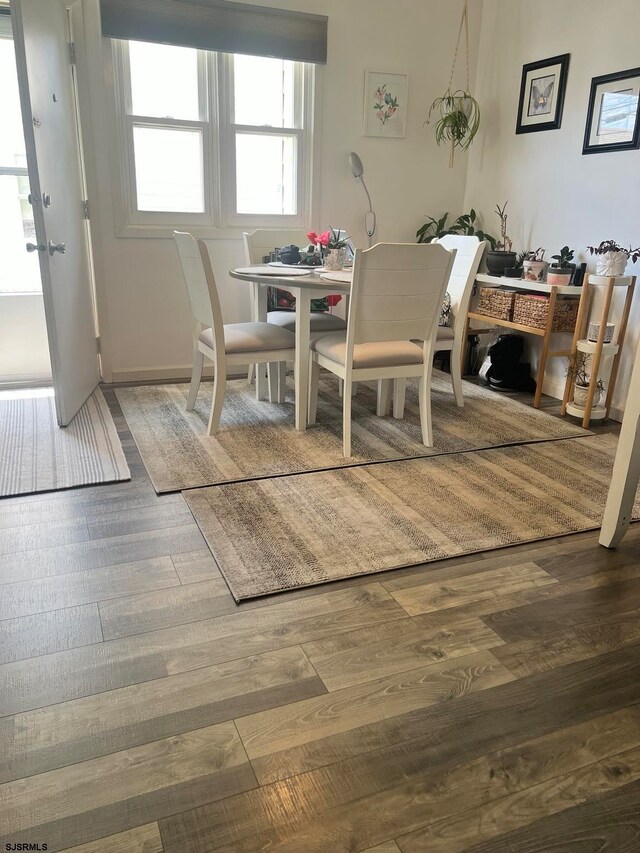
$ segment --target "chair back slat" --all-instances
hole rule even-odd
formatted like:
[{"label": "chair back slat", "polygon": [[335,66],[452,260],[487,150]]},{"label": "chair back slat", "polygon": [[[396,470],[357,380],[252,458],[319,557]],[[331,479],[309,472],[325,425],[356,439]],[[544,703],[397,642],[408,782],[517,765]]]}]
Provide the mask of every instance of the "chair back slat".
[{"label": "chair back slat", "polygon": [[221,308],[215,279],[207,247],[204,241],[195,239],[190,233],[174,231],[173,234],[187,290],[191,312],[195,324],[212,329],[217,362],[224,358],[224,332]]},{"label": "chair back slat", "polygon": [[455,253],[433,244],[381,244],[364,251],[356,250],[348,323],[347,343],[351,348],[356,344],[370,342],[419,340],[428,340],[434,335]]},{"label": "chair back slat", "polygon": [[466,316],[474,282],[487,243],[474,236],[456,235],[446,235],[434,241],[448,250],[457,250],[452,270],[446,290],[451,298],[451,306],[454,317]]},{"label": "chair back slat", "polygon": [[287,245],[296,245],[303,250],[310,244],[304,229],[279,229],[275,230],[263,229],[257,229],[252,232],[243,232],[243,240],[245,255],[245,261],[248,266],[262,263],[262,258],[270,253],[275,248],[281,248]]}]

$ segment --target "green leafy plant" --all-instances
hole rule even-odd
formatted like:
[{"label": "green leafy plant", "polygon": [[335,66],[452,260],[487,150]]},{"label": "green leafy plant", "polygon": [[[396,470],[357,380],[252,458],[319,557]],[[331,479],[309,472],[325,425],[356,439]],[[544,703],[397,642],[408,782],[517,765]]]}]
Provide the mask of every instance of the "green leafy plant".
[{"label": "green leafy plant", "polygon": [[507,218],[506,209],[508,202],[506,201],[503,206],[497,205],[495,212],[498,216],[500,220],[501,240],[497,243],[496,248],[498,251],[511,252],[512,248],[512,240],[507,235]]},{"label": "green leafy plant", "polygon": [[437,144],[447,143],[450,148],[449,167],[453,167],[455,149],[467,150],[471,144],[480,126],[480,108],[478,103],[468,91],[459,89],[454,91],[448,88],[444,95],[435,99],[431,105],[426,124],[430,124],[433,116],[439,116],[435,121],[434,130]]},{"label": "green leafy plant", "polygon": [[525,255],[524,260],[529,261],[535,261],[539,262],[543,261],[546,250],[541,247],[536,248],[538,249],[526,251]]},{"label": "green leafy plant", "polygon": [[515,268],[522,268],[524,261],[527,257],[527,252],[518,252],[516,257]]},{"label": "green leafy plant", "polygon": [[574,251],[567,246],[565,246],[560,249],[560,253],[550,257],[557,262],[553,266],[558,269],[569,269],[574,256]]},{"label": "green leafy plant", "polygon": [[620,246],[615,240],[604,240],[597,247],[590,246],[586,247],[591,255],[596,254],[596,255],[605,254],[609,252],[621,252],[626,254],[628,259],[629,257],[634,264],[640,257],[640,247],[634,248],[627,248]]},{"label": "green leafy plant", "polygon": [[[577,350],[569,354],[566,375],[571,378],[574,384],[580,387],[587,387],[590,383],[590,375],[587,371],[587,367],[590,354]],[[604,391],[604,384],[602,379],[598,379],[595,386],[596,391],[600,393]]]},{"label": "green leafy plant", "polygon": [[471,209],[468,213],[460,215],[455,221],[448,225],[449,212],[444,213],[439,219],[431,217],[417,230],[416,237],[418,243],[428,243],[447,234],[454,234],[468,236],[477,236],[479,240],[486,240],[494,250],[496,245],[496,238],[475,226],[480,224],[475,210]]}]

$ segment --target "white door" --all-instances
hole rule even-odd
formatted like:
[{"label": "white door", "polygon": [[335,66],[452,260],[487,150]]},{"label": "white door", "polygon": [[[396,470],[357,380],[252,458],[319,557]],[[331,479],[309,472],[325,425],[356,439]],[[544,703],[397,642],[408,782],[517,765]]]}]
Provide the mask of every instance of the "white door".
[{"label": "white door", "polygon": [[62,426],[67,425],[97,385],[99,376],[92,289],[84,214],[80,159],[68,33],[67,11],[63,0],[12,0],[11,6],[28,168],[37,242],[28,246],[39,254],[43,293],[58,422]]}]

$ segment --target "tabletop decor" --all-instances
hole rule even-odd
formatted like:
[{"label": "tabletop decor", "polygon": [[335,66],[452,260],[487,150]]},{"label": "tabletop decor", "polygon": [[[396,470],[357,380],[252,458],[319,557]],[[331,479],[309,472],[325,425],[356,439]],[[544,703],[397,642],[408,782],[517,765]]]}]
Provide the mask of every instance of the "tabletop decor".
[{"label": "tabletop decor", "polygon": [[321,252],[323,256],[325,269],[335,271],[340,270],[344,267],[346,260],[346,249],[347,243],[346,239],[341,239],[340,235],[341,231],[331,228],[319,235],[311,230],[307,235],[310,242],[319,246]]},{"label": "tabletop decor", "polygon": [[507,234],[507,224],[508,216],[506,213],[507,201],[503,206],[497,205],[495,212],[498,216],[500,220],[500,224],[501,236],[499,241],[486,256],[486,263],[489,274],[497,276],[503,276],[505,268],[514,266],[517,257],[515,252],[512,251],[512,240]]},{"label": "tabletop decor", "polygon": [[548,268],[547,275],[547,283],[551,285],[559,285],[561,286],[568,285],[574,273],[576,265],[572,263],[574,256],[574,252],[568,245],[561,248],[558,254],[552,256],[552,260],[556,261]]},{"label": "tabletop decor", "polygon": [[583,148],[582,154],[620,151],[640,148],[640,68],[628,70],[592,78],[590,92]]},{"label": "tabletop decor", "polygon": [[516,134],[527,133],[560,128],[563,109],[570,53],[523,65],[517,119]]},{"label": "tabletop decor", "polygon": [[370,136],[394,138],[403,138],[406,134],[406,110],[408,86],[408,77],[404,74],[368,71],[365,74],[364,123],[364,136]]},{"label": "tabletop decor", "polygon": [[[455,149],[468,150],[480,126],[480,107],[470,92],[468,17],[467,0],[465,0],[451,70],[448,87],[443,95],[432,102],[425,124],[430,124],[433,115],[437,118],[434,127],[437,144],[446,143],[449,147],[449,168],[454,166]],[[453,90],[454,73],[463,29],[465,34],[466,78],[466,88]]]}]

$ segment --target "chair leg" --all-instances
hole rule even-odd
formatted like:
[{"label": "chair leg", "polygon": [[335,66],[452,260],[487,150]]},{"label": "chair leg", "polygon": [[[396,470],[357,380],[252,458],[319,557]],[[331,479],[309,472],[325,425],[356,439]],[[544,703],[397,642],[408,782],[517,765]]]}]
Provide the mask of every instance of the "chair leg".
[{"label": "chair leg", "polygon": [[207,432],[209,436],[214,435],[218,430],[221,415],[223,406],[226,383],[226,376],[221,376],[216,368],[214,378],[213,393],[211,409]]},{"label": "chair leg", "polygon": [[255,366],[254,364],[250,364],[248,370],[247,378],[247,382],[250,386],[253,382],[255,377]]},{"label": "chair leg", "polygon": [[265,363],[255,365],[255,376],[256,400],[266,399],[268,394],[268,386],[267,367]]},{"label": "chair leg", "polygon": [[339,378],[338,379],[338,383],[339,395],[342,399],[343,396],[344,388],[344,383],[343,379]]},{"label": "chair leg", "polygon": [[278,392],[277,403],[284,403],[286,399],[286,373],[287,363],[284,361],[278,363]]},{"label": "chair leg", "polygon": [[404,415],[407,380],[404,376],[400,378],[396,378],[394,382],[393,403],[393,417],[396,419],[403,419]]},{"label": "chair leg", "polygon": [[270,403],[275,403],[278,399],[278,395],[279,363],[275,362],[267,364],[268,388],[268,398]]},{"label": "chair leg", "polygon": [[192,373],[189,391],[186,406],[186,411],[193,411],[195,405],[202,376],[204,361],[204,354],[198,349],[196,344],[194,348]]},{"label": "chair leg", "polygon": [[378,380],[377,397],[377,404],[376,415],[379,417],[385,417],[389,412],[391,401],[392,384],[393,380],[389,379]]},{"label": "chair leg", "polygon": [[433,447],[433,436],[431,410],[431,362],[429,362],[425,369],[423,374],[419,381],[419,405],[423,444],[428,447]]},{"label": "chair leg", "polygon": [[345,386],[343,398],[343,455],[346,459],[351,457],[351,419],[352,397],[352,383],[345,381]]},{"label": "chair leg", "polygon": [[450,359],[450,372],[454,396],[457,407],[464,407],[464,400],[462,388],[461,365],[461,347],[454,344]]},{"label": "chair leg", "polygon": [[309,389],[308,422],[310,424],[315,424],[317,417],[318,389],[319,385],[320,365],[312,359],[311,365]]}]

